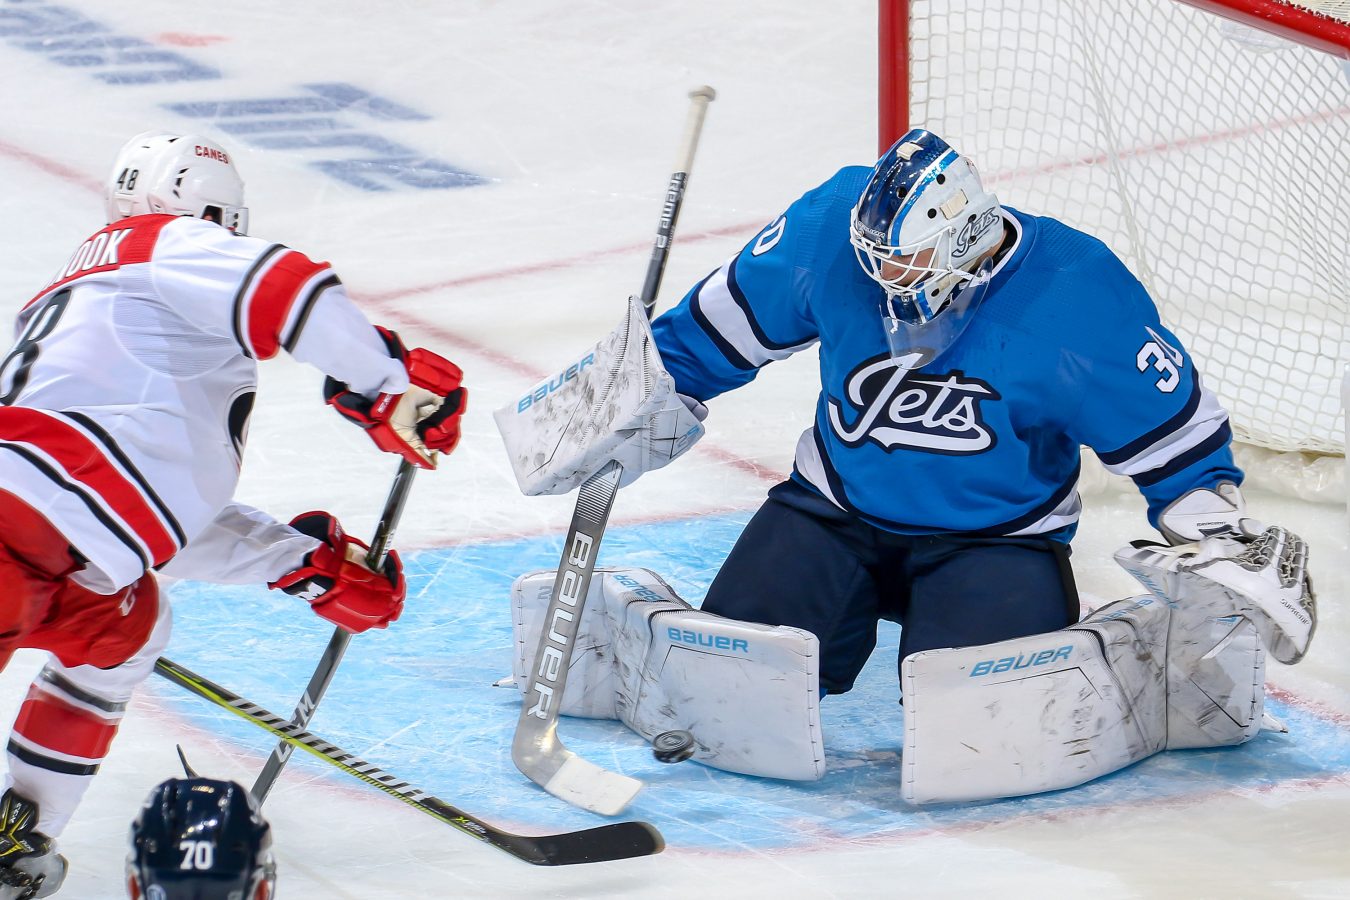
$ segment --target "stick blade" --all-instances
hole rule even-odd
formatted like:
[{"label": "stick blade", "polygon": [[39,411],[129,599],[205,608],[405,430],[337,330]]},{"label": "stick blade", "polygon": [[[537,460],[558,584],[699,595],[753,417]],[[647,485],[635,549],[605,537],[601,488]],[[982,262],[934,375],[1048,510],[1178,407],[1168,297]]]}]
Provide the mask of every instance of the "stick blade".
[{"label": "stick blade", "polygon": [[664,838],[656,828],[649,823],[638,821],[619,822],[578,831],[532,836],[506,832],[473,819],[433,797],[421,797],[417,805],[484,842],[503,850],[520,860],[539,866],[560,866],[604,862],[653,855],[662,851],[665,846]]},{"label": "stick blade", "polygon": [[522,859],[537,865],[561,866],[611,861],[653,855],[662,851],[665,846],[664,838],[655,827],[645,822],[632,821],[611,824],[576,832],[532,838],[534,853]]},{"label": "stick blade", "polygon": [[604,769],[566,750],[567,757],[550,778],[538,782],[548,793],[573,805],[601,815],[612,816],[622,812],[645,784],[640,780]]}]

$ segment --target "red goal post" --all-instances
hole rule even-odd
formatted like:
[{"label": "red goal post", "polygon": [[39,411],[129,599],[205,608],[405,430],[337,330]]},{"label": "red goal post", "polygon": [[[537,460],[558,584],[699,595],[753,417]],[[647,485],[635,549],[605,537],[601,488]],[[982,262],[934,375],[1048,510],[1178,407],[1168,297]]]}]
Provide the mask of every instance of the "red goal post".
[{"label": "red goal post", "polygon": [[1204,379],[1225,400],[1240,440],[1275,451],[1344,454],[1341,383],[1350,350],[1350,0],[979,0],[879,0],[879,146],[884,149],[911,126],[929,127],[972,158],[1003,202],[1030,212],[1055,216],[1108,242],[1140,278],[1200,363]]}]

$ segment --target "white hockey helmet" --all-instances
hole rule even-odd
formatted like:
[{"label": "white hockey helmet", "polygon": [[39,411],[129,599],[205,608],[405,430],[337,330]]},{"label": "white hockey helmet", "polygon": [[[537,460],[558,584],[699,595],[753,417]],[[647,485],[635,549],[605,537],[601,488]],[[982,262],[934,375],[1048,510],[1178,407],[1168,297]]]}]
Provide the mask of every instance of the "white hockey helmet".
[{"label": "white hockey helmet", "polygon": [[878,162],[851,216],[850,239],[861,266],[886,292],[890,315],[899,322],[922,327],[944,310],[963,287],[977,278],[980,265],[1002,241],[1004,233],[998,199],[983,187],[974,165],[937,136],[923,129],[913,129],[898,140]]},{"label": "white hockey helmet", "polygon": [[248,213],[244,205],[243,183],[228,153],[216,142],[198,135],[181,135],[158,131],[148,131],[131,139],[120,150],[105,188],[107,217],[110,223],[126,217],[148,214],[165,214],[210,219],[240,234],[247,234]]}]

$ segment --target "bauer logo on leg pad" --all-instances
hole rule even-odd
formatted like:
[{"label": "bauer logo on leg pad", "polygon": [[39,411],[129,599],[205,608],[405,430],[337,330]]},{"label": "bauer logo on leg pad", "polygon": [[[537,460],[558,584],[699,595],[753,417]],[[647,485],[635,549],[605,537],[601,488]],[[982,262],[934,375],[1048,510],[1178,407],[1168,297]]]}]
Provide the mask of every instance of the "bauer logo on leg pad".
[{"label": "bauer logo on leg pad", "polygon": [[627,574],[615,573],[610,576],[613,581],[625,588],[634,596],[642,600],[653,602],[665,602],[673,600],[681,602],[675,594],[662,594],[646,584]]},{"label": "bauer logo on leg pad", "polygon": [[746,640],[720,635],[710,635],[702,632],[669,627],[667,631],[667,638],[673,642],[685,644],[690,646],[749,654],[749,645]]},{"label": "bauer logo on leg pad", "polygon": [[1069,660],[1074,648],[1068,644],[1057,648],[1049,648],[996,659],[982,660],[973,666],[969,677],[979,677],[1044,665],[1061,660]]},{"label": "bauer logo on leg pad", "polygon": [[[973,647],[925,651],[906,656],[901,665],[906,737],[901,759],[903,799],[911,803],[955,802],[1017,796],[1070,787],[1117,770],[1158,750],[1165,739],[1165,685],[1159,671],[1153,678],[1121,678],[1103,649],[1103,636],[1078,630],[1066,630]],[[1109,641],[1111,653],[1129,663],[1142,654],[1127,620],[1103,626],[1119,633],[1120,641]],[[996,668],[1004,675],[970,680],[976,674],[993,675]],[[1143,693],[1125,685],[1144,684]]]}]

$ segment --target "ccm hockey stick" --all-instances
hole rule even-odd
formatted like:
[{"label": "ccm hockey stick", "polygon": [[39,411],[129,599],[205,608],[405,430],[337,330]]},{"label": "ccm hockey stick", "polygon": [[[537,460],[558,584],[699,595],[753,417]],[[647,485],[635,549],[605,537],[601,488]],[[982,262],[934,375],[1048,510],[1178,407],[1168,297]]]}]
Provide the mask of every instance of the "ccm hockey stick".
[{"label": "ccm hockey stick", "polygon": [[174,683],[278,737],[289,748],[299,748],[415,808],[479,840],[534,865],[556,866],[609,861],[656,854],[664,848],[664,840],[654,827],[644,822],[621,822],[578,831],[536,836],[520,835],[498,829],[438,799],[189,670],[162,657],[156,661],[155,672]]},{"label": "ccm hockey stick", "polygon": [[[384,507],[366,559],[367,564],[372,570],[379,571],[385,563],[394,531],[402,514],[417,468],[406,460],[401,460]],[[306,727],[329,686],[353,635],[339,627],[334,632],[309,682],[292,715],[291,724],[302,730]],[[293,751],[293,743],[283,739],[272,752],[250,791],[260,804],[265,800]]]},{"label": "ccm hockey stick", "polygon": [[[601,815],[615,815],[622,811],[642,787],[642,781],[597,766],[569,751],[557,736],[558,708],[563,695],[580,620],[595,565],[597,553],[618,489],[623,467],[612,461],[581,485],[544,621],[548,624],[540,636],[512,744],[512,759],[519,770],[554,796]],[[716,91],[705,85],[690,92],[691,107],[677,162],[667,190],[654,246],[640,297],[649,320],[652,316],[704,117]]]}]

